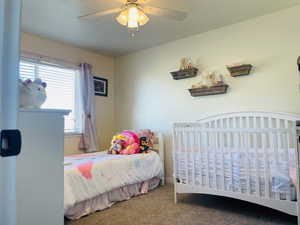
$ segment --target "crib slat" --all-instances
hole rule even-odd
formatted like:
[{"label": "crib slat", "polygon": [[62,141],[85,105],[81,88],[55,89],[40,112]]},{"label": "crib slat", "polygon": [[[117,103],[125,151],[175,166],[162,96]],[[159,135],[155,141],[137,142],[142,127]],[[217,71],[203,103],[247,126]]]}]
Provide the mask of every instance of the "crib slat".
[{"label": "crib slat", "polygon": [[176,168],[175,172],[177,173],[174,178],[175,179],[179,177],[180,163],[179,165],[180,160],[179,156],[180,152],[180,137],[178,129],[174,128],[174,132],[175,136],[173,139],[173,140],[175,147],[174,157],[176,161],[175,160],[174,164],[176,167]]},{"label": "crib slat", "polygon": [[[215,185],[217,190],[219,190],[219,186],[220,186],[218,182],[218,162],[219,146],[219,133],[217,130],[215,133],[215,145],[214,143],[215,147],[214,156],[215,161],[214,166],[215,164]],[[217,119],[215,122],[215,128],[218,128],[219,126]]]},{"label": "crib slat", "polygon": [[[231,137],[232,133],[230,132],[228,132],[227,135],[227,150],[229,154],[230,160],[230,166],[229,164],[230,172],[230,180],[232,191],[233,193],[234,191],[234,172],[233,168],[234,164],[232,153],[232,140],[231,142],[232,135]],[[230,128],[230,118],[227,118],[227,128]]]},{"label": "crib slat", "polygon": [[[274,145],[275,149],[274,150],[275,154],[275,158],[276,168],[280,167],[279,166],[279,152],[280,144],[279,146],[280,140],[279,142],[280,138],[280,135],[277,131],[274,135]],[[280,120],[278,119],[276,119],[275,126],[277,128],[281,127],[280,126]],[[278,189],[275,194],[276,195],[276,199],[280,200],[280,193]]]},{"label": "crib slat", "polygon": [[173,149],[174,147],[173,154],[173,168],[174,166],[173,173],[173,178],[175,184],[176,182],[175,178],[178,177],[178,159],[177,155],[178,151],[178,146],[177,141],[178,143],[178,137],[177,132],[175,128],[173,128],[173,139],[172,137],[173,145]]},{"label": "crib slat", "polygon": [[191,145],[192,157],[191,161],[192,159],[192,185],[195,185],[195,180],[196,176],[195,171],[195,163],[197,152],[196,153],[196,148],[194,148],[198,145],[196,145],[195,134],[195,130],[194,125],[191,129]]},{"label": "crib slat", "polygon": [[[216,188],[219,189],[223,190],[223,186],[217,181],[219,181],[218,178],[218,171],[220,168],[218,170],[218,157],[220,153],[221,146],[220,139],[220,134],[221,134],[218,130],[216,133],[216,150],[215,154],[216,168]],[[220,128],[221,126],[221,122],[222,121],[218,120],[216,122],[216,128]],[[222,183],[222,179],[221,182]],[[222,171],[221,172],[222,174]]]},{"label": "crib slat", "polygon": [[189,183],[188,172],[188,156],[187,147],[188,143],[187,136],[187,129],[185,129],[184,132],[183,136],[184,138],[184,147],[185,161],[184,165],[185,169],[185,183],[187,184]]},{"label": "crib slat", "polygon": [[[241,153],[239,143],[239,137],[240,133],[238,132],[234,132],[233,135],[233,145],[234,153],[237,154],[238,154],[239,161],[236,163],[240,164],[241,162]],[[237,186],[238,190],[236,191],[241,192],[242,192],[241,183],[241,168],[239,165],[239,170],[237,171],[238,175],[238,182],[237,180],[238,185]],[[239,127],[238,122],[240,118],[236,117],[237,118],[233,118],[233,128],[236,129]]]},{"label": "crib slat", "polygon": [[[277,150],[277,157],[278,163],[283,161],[282,156],[281,158],[281,153],[283,149],[283,145],[282,138],[283,133],[280,131],[279,130],[281,128],[280,119],[277,119],[276,121],[278,130],[277,134],[277,145],[278,143]],[[289,172],[286,173],[286,171],[282,171],[284,175],[288,176],[289,174]],[[284,193],[284,194],[286,198],[286,193]],[[280,193],[279,194],[280,196]]]},{"label": "crib slat", "polygon": [[180,163],[182,159],[181,160],[182,154],[181,150],[182,148],[181,149],[182,143],[182,138],[180,130],[175,132],[177,133],[177,145],[178,153],[177,151],[176,155],[178,159],[178,163],[177,161],[176,163],[178,167],[177,172],[177,174],[178,172],[177,177],[180,177],[180,172],[181,168],[182,168]]},{"label": "crib slat", "polygon": [[[246,153],[247,158],[246,162],[247,166],[246,174],[247,174],[246,178],[247,182],[247,192],[250,196],[251,194],[251,166],[250,162],[251,158],[250,151],[250,136],[249,132],[245,132],[244,135],[244,145]],[[250,118],[248,117],[246,117],[246,129],[250,129]]]},{"label": "crib slat", "polygon": [[209,150],[208,152],[209,145],[208,141],[210,140],[208,140],[209,136],[207,131],[205,132],[204,133],[204,146],[206,157],[206,167],[205,186],[210,187],[210,183],[209,170]]},{"label": "crib slat", "polygon": [[[271,132],[269,132],[269,146],[271,153],[272,160],[274,157],[274,140],[273,133]],[[270,117],[268,120],[268,127],[270,128],[274,127],[272,125],[272,120]],[[272,178],[273,174],[271,172],[270,174],[271,184],[273,183]],[[271,185],[271,193],[273,193],[273,189]],[[270,164],[271,167],[274,165]],[[271,171],[271,168],[270,169]],[[276,196],[275,197],[276,199]]]},{"label": "crib slat", "polygon": [[[269,162],[268,152],[267,143],[267,133],[263,132],[262,135],[262,148],[264,155],[264,175],[265,187],[264,185],[265,191],[265,197],[269,199],[270,197],[270,179]],[[265,128],[265,125],[264,118],[261,118],[262,129],[263,128]]]},{"label": "crib slat", "polygon": [[[289,176],[291,179],[290,168],[292,167],[290,163],[290,159],[289,155],[290,151],[289,144],[290,146],[289,139],[289,132],[286,132],[284,135],[285,139],[283,140],[286,142],[283,147],[285,147],[285,156],[287,164],[288,172],[287,170],[288,174],[288,178]],[[286,199],[288,200],[292,200],[291,189],[290,187],[290,191],[289,189],[286,195]],[[285,120],[284,123],[284,127],[288,129],[289,127],[288,120]]]},{"label": "crib slat", "polygon": [[177,147],[178,153],[177,151],[176,155],[178,159],[178,162],[175,163],[178,165],[177,173],[178,173],[176,177],[177,178],[181,177],[180,170],[181,172],[182,167],[181,163],[182,159],[182,133],[180,129],[174,131],[178,134],[177,135],[176,138],[178,139],[177,142]]},{"label": "crib slat", "polygon": [[[210,157],[212,150],[213,152],[213,135],[212,122],[209,122],[208,124],[209,130],[208,128],[209,132],[207,132],[208,136],[208,150],[207,148],[208,154],[207,152],[208,156],[208,160],[209,176],[209,186],[210,188],[214,188],[214,174],[210,175],[212,171],[212,173],[213,173],[213,169],[214,169],[212,164],[214,163],[212,162],[213,163],[210,162],[214,160]],[[211,169],[212,166],[212,170]]]},{"label": "crib slat", "polygon": [[203,185],[203,173],[202,169],[203,159],[202,151],[203,149],[202,145],[203,147],[203,142],[202,133],[199,128],[200,128],[198,125],[197,129],[198,139],[199,156],[199,168],[200,172],[199,170],[200,178],[200,185]]},{"label": "crib slat", "polygon": [[202,159],[201,142],[201,133],[199,131],[199,125],[195,128],[196,130],[196,138],[197,144],[196,142],[197,147],[198,157],[198,163],[197,167],[198,165],[199,181],[199,185],[202,185],[203,181],[202,183]]},{"label": "crib slat", "polygon": [[214,178],[215,178],[214,173],[214,136],[213,125],[213,121],[209,123],[209,128],[212,129],[208,132],[209,138],[209,148],[208,148],[210,163],[209,162],[210,168],[210,187],[214,189],[215,188],[214,185],[215,183]]},{"label": "crib slat", "polygon": [[[216,150],[217,146],[216,139],[216,132],[212,132],[210,133],[211,139],[211,147],[210,149],[213,155],[213,160],[212,158],[213,163],[213,167],[212,184],[212,188],[217,189],[217,177],[216,160]],[[212,128],[216,128],[216,125],[214,120],[213,122],[209,123],[211,124],[210,127]]]},{"label": "crib slat", "polygon": [[[240,157],[240,164],[241,162],[244,166],[244,160],[241,160],[245,158],[243,157],[242,138],[242,133],[240,130],[238,133],[238,149]],[[242,182],[241,178],[242,176],[243,175],[245,175],[245,171],[243,167],[242,165],[240,168],[240,192],[243,193]],[[239,126],[237,127],[242,128],[243,126],[243,117],[239,117]],[[242,171],[242,167],[243,169],[243,171]],[[243,174],[241,173],[243,172],[244,173]]]},{"label": "crib slat", "polygon": [[[255,157],[255,163],[254,161],[255,166],[256,176],[255,182],[256,196],[257,194],[260,198],[260,171],[259,158],[258,141],[257,133],[255,132],[253,135],[253,145]],[[257,118],[255,117],[253,117],[253,128],[257,128]]]},{"label": "crib slat", "polygon": [[[224,151],[225,143],[224,132],[220,132],[220,148],[222,156],[221,159],[221,180],[220,182],[221,186],[221,190],[225,190],[226,185],[225,184],[225,174],[224,159],[225,161],[224,156]],[[224,119],[221,119],[220,122],[220,128],[224,128]]]},{"label": "crib slat", "polygon": [[185,160],[184,162],[185,158],[184,145],[184,140],[183,133],[184,135],[184,130],[180,130],[180,152],[179,150],[180,154],[180,171],[179,171],[181,178],[181,183],[186,181],[185,180],[184,174],[181,173],[181,171],[185,171]]},{"label": "crib slat", "polygon": [[[275,134],[272,132],[270,132],[270,149],[272,153],[273,157],[272,157],[275,161],[275,166],[279,165],[276,163],[278,163],[277,158],[277,154],[275,148],[276,150],[276,145],[275,140],[276,142]],[[272,189],[272,193],[274,193],[274,198],[277,200],[281,199],[280,198],[278,193],[276,190],[275,193]],[[273,128],[273,123],[272,118],[269,118],[269,128]],[[271,178],[275,177],[275,174],[271,174]],[[270,165],[273,167],[274,167],[274,165]],[[273,185],[273,180],[272,183]],[[272,188],[273,190],[273,187]]]}]

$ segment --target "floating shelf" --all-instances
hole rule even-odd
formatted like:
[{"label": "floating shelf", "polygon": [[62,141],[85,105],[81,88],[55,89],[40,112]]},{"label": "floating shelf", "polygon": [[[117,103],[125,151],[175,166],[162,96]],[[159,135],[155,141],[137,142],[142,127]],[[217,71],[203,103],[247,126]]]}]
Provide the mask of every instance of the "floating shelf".
[{"label": "floating shelf", "polygon": [[178,70],[180,71],[171,72],[171,74],[174,80],[177,80],[189,78],[197,76],[198,70],[197,68],[190,68],[192,69]]},{"label": "floating shelf", "polygon": [[230,66],[232,67],[227,66],[227,68],[231,74],[232,77],[240,76],[249,75],[251,70],[253,66],[250,64],[243,64],[245,65],[235,66]]},{"label": "floating shelf", "polygon": [[191,96],[195,97],[204,96],[213,95],[224,94],[226,93],[229,86],[230,85],[224,84],[219,84],[221,85],[211,86],[213,87],[197,88],[189,89]]}]

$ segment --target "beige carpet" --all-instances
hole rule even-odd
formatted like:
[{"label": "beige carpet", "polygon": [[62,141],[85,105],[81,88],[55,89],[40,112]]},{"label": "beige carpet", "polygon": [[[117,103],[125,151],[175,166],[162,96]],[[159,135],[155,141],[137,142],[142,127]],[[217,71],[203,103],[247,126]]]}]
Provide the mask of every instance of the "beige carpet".
[{"label": "beige carpet", "polygon": [[178,204],[174,204],[173,197],[173,191],[172,186],[169,185],[159,188],[146,195],[141,196],[116,204],[112,208],[96,213],[75,221],[65,221],[65,225],[276,225],[297,225],[296,217],[286,215],[277,211],[270,209],[245,202],[222,197],[218,197],[205,195],[197,195],[193,194],[185,195],[181,195],[180,200]]}]

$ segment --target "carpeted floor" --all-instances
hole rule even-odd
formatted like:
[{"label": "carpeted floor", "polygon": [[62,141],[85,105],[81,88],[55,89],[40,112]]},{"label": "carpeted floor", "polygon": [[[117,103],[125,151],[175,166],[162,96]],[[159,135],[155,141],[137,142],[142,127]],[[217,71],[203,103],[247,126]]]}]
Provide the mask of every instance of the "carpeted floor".
[{"label": "carpeted floor", "polygon": [[180,199],[178,204],[174,204],[173,197],[173,189],[171,185],[166,185],[155,190],[146,195],[136,197],[130,200],[119,203],[106,210],[96,213],[75,221],[65,221],[65,225],[276,225],[296,225],[297,221],[296,217],[286,215],[277,211],[245,202],[222,197],[190,194],[188,195],[180,195]]}]

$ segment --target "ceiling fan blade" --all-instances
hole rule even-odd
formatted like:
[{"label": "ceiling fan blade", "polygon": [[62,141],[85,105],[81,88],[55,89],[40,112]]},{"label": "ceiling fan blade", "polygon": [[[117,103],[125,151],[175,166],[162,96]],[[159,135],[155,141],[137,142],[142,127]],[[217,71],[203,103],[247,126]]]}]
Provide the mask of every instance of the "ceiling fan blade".
[{"label": "ceiling fan blade", "polygon": [[90,20],[95,19],[99,17],[113,14],[116,14],[122,11],[122,8],[117,8],[109,10],[95,12],[80,16],[79,15],[79,19],[84,20]]},{"label": "ceiling fan blade", "polygon": [[145,5],[147,6],[143,6],[144,12],[147,14],[159,16],[164,17],[170,19],[181,21],[187,18],[187,14],[186,12],[174,10],[162,8],[149,6]]}]

